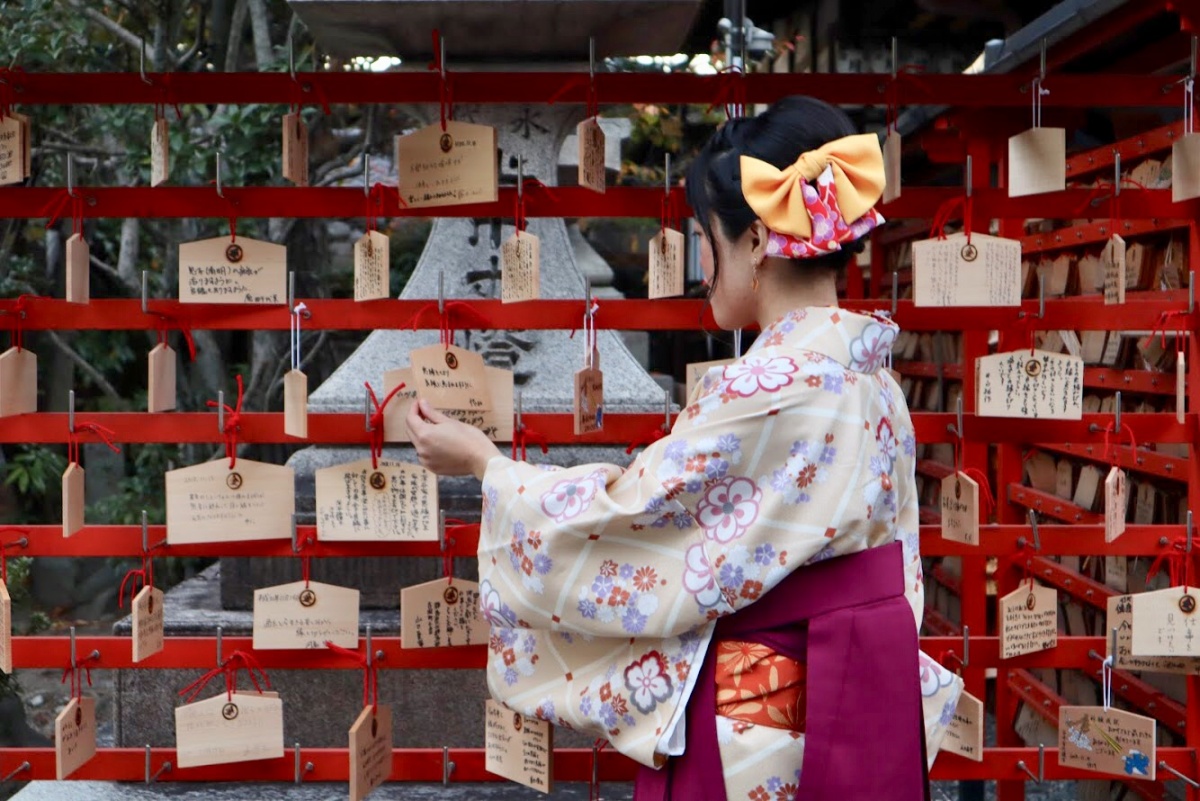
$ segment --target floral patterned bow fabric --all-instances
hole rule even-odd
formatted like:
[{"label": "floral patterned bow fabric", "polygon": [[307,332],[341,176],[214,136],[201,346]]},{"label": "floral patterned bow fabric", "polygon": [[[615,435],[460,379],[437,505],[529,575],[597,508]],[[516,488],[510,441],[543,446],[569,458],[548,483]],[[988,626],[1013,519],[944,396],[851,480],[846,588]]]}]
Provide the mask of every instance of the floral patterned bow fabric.
[{"label": "floral patterned bow fabric", "polygon": [[856,220],[848,223],[840,208],[832,168],[827,167],[814,183],[802,182],[801,189],[807,213],[811,221],[812,233],[810,238],[804,238],[768,229],[767,256],[795,259],[815,258],[840,251],[843,244],[855,241],[885,221],[882,215],[872,208]]}]

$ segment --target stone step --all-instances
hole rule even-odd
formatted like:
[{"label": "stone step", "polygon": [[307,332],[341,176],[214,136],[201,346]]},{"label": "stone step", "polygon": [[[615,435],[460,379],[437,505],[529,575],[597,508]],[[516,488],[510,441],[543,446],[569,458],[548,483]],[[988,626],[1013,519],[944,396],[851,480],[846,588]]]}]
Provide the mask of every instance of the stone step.
[{"label": "stone step", "polygon": [[[12,797],[12,801],[168,801],[309,801],[343,801],[348,795],[346,785],[339,783],[317,783],[302,785],[272,783],[252,784],[219,784],[215,783],[146,785],[88,781],[34,781]],[[589,789],[587,783],[561,783],[548,796],[534,790],[510,783],[421,784],[396,782],[382,786],[369,795],[369,801],[531,801],[548,798],[565,801],[587,801]],[[603,801],[631,801],[633,784],[614,783],[601,786]]]}]

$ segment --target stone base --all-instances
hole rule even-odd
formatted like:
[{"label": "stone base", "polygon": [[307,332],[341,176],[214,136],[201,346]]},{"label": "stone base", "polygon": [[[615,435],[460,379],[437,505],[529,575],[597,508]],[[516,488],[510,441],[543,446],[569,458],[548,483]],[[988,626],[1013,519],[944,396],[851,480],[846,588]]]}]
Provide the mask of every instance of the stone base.
[{"label": "stone base", "polygon": [[[326,783],[301,785],[271,783],[143,785],[88,781],[37,781],[29,784],[13,797],[13,801],[167,801],[301,801],[343,801],[347,796],[344,784]],[[540,792],[507,782],[450,784],[447,788],[439,784],[423,784],[394,782],[376,789],[369,797],[370,801],[528,801],[548,798]],[[583,801],[588,798],[588,785],[584,783],[557,784],[550,798]],[[603,801],[629,801],[632,797],[632,785],[625,783],[602,784]]]},{"label": "stone base", "polygon": [[[394,746],[406,748],[483,747],[483,709],[488,693],[483,669],[442,670],[383,669],[379,674],[380,701],[392,705],[395,711]],[[270,670],[271,685],[284,699],[285,741],[289,747],[298,742],[303,747],[345,747],[349,727],[362,710],[362,674],[360,669],[340,670]],[[175,747],[174,708],[180,704],[178,692],[201,675],[203,670],[116,670],[114,711],[117,747]],[[169,591],[164,602],[166,636],[214,635],[218,625],[227,636],[251,636],[252,612],[221,610],[219,601],[220,565],[216,565]],[[374,635],[397,636],[399,631],[399,610],[362,610],[360,625],[370,624]],[[564,730],[556,731],[556,743],[562,747],[591,748],[592,739]],[[131,621],[126,617],[113,626],[116,636],[130,636]]]}]

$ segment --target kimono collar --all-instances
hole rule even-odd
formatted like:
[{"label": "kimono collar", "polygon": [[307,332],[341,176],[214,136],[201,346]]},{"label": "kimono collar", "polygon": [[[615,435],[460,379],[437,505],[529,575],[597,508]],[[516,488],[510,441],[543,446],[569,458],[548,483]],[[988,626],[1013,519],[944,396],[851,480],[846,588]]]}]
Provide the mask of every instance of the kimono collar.
[{"label": "kimono collar", "polygon": [[761,348],[780,346],[819,353],[856,372],[873,374],[888,365],[899,328],[890,319],[859,313],[836,307],[806,307],[790,311],[763,330],[747,352],[748,357]]}]

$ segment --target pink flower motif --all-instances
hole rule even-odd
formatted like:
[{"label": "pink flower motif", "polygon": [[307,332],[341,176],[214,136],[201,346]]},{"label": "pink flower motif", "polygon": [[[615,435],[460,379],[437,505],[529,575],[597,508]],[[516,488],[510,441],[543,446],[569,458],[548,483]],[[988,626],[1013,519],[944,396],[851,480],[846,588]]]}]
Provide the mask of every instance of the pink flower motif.
[{"label": "pink flower motif", "polygon": [[671,679],[667,672],[667,663],[658,651],[651,651],[627,667],[624,672],[625,685],[631,692],[631,700],[635,707],[644,714],[652,712],[659,702],[667,700],[673,692]]},{"label": "pink flower motif", "polygon": [[834,236],[834,227],[828,216],[821,214],[812,214],[812,235],[811,240],[814,245],[821,245],[829,241]]},{"label": "pink flower motif", "polygon": [[768,357],[748,355],[741,360],[725,367],[724,377],[729,383],[729,390],[743,397],[749,397],[759,391],[773,392],[791,384],[793,380],[792,376],[799,370],[791,358],[782,356]]},{"label": "pink flower motif", "polygon": [[587,509],[597,492],[596,481],[589,478],[582,480],[567,480],[559,482],[541,497],[541,508],[557,522],[563,522],[577,516]]},{"label": "pink flower motif", "polygon": [[715,606],[721,598],[721,591],[716,582],[715,576],[708,559],[704,543],[696,543],[689,547],[685,556],[685,568],[683,580],[683,585],[686,591],[695,596],[698,604],[702,609]]},{"label": "pink flower motif", "polygon": [[734,477],[724,479],[711,485],[699,502],[696,511],[696,518],[704,529],[708,538],[722,544],[726,544],[743,535],[757,517],[762,492],[751,479],[743,477]]},{"label": "pink flower motif", "polygon": [[858,372],[873,373],[879,370],[892,350],[896,337],[897,328],[892,325],[884,325],[877,322],[871,322],[865,326],[861,335],[850,343],[851,367]]},{"label": "pink flower motif", "polygon": [[947,670],[923,652],[919,652],[920,682],[923,697],[931,697],[937,694],[940,689],[949,686],[954,683],[954,674]]}]

